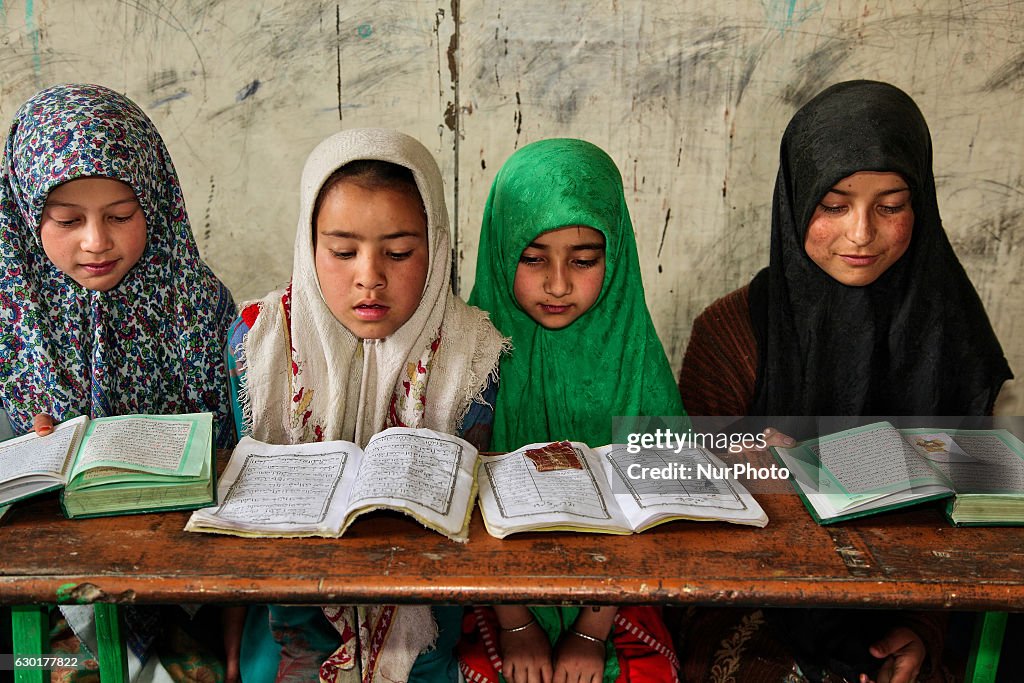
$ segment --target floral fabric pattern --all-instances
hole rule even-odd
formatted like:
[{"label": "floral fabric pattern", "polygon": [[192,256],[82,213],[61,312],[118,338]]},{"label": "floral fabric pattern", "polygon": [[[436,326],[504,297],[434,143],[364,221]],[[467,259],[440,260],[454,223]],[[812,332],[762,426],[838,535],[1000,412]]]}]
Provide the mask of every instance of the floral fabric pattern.
[{"label": "floral fabric pattern", "polygon": [[[186,213],[180,183],[164,143],[150,119],[128,98],[97,85],[60,85],[41,91],[19,109],[6,141],[0,179],[0,398],[17,434],[30,430],[34,413],[48,413],[59,421],[82,413],[95,417],[120,414],[214,412],[219,444],[227,446],[232,434],[223,350],[227,329],[236,314],[231,295],[200,258]],[[148,242],[141,258],[118,285],[106,292],[86,290],[52,264],[43,250],[38,228],[49,191],[62,183],[90,175],[118,179],[133,188],[145,215]]]}]

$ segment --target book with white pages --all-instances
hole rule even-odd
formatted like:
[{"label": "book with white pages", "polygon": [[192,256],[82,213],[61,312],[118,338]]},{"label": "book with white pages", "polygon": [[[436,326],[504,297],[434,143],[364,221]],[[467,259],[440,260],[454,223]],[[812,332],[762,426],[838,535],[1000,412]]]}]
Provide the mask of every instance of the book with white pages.
[{"label": "book with white pages", "polygon": [[827,524],[938,499],[947,499],[946,514],[952,523],[970,525],[1024,525],[1024,443],[1007,429],[897,428],[888,422],[877,422],[803,441],[790,448],[771,448],[779,462],[790,470],[794,484],[808,510],[818,523]]},{"label": "book with white pages", "polygon": [[81,416],[59,423],[49,435],[39,436],[32,432],[0,443],[0,504],[6,504],[47,491],[61,489],[61,506],[68,518],[197,508],[214,502],[214,475],[212,413],[178,415],[126,415],[91,419]]},{"label": "book with white pages", "polygon": [[185,528],[189,531],[260,537],[341,536],[356,517],[378,509],[398,510],[454,540],[465,541],[476,492],[477,449],[461,438],[431,430],[394,427],[374,435],[363,450],[352,442],[336,441],[290,445],[270,445],[246,436],[238,443],[220,480],[217,505],[193,512]]},{"label": "book with white pages", "polygon": [[[625,445],[609,445],[594,449],[580,442],[533,443],[505,455],[486,456],[479,469],[479,501],[486,528],[491,535],[500,538],[516,532],[563,530],[619,534],[638,533],[657,525],[677,520],[718,521],[764,527],[769,519],[750,493],[736,479],[703,477],[698,472],[726,466],[717,456],[703,448],[675,450],[642,449],[640,453],[630,453]],[[679,476],[663,478],[641,476],[644,469],[674,472]]]}]

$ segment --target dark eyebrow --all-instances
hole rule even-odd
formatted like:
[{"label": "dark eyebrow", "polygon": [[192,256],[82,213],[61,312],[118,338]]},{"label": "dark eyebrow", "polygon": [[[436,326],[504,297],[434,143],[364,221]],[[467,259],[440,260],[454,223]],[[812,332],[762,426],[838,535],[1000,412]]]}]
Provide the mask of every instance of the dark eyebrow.
[{"label": "dark eyebrow", "polygon": [[[50,206],[74,208],[82,208],[81,206],[73,203],[64,202],[49,200],[49,198],[46,202],[45,206]],[[133,197],[128,197],[112,202],[101,208],[106,209],[118,205],[128,203],[139,203],[137,198]]]},{"label": "dark eyebrow", "polygon": [[[899,187],[887,189],[880,192],[875,196],[880,196],[894,194],[910,190],[909,186],[902,186],[904,187]],[[850,196],[852,193],[833,187],[826,193],[832,193],[844,196]]]},{"label": "dark eyebrow", "polygon": [[[341,230],[333,230],[320,233],[325,236],[346,239],[362,240],[363,236]],[[399,231],[383,235],[376,239],[386,240],[397,239],[407,237],[423,237],[421,233],[410,231]]]}]

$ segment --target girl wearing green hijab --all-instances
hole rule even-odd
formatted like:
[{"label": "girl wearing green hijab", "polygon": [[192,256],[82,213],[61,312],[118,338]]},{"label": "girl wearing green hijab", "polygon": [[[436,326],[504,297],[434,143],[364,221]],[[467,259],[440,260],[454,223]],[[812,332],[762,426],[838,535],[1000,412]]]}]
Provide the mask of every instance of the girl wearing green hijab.
[{"label": "girl wearing green hijab", "polygon": [[[646,307],[636,246],[620,174],[613,160],[596,145],[576,139],[551,139],[530,144],[513,154],[498,173],[485,206],[476,276],[470,302],[484,310],[501,333],[512,340],[513,351],[502,358],[491,449],[507,452],[537,441],[575,440],[598,446],[612,442],[612,416],[684,416],[674,377]],[[659,612],[655,607],[533,608],[500,605],[494,612],[479,608],[467,617],[459,656],[467,680],[497,680],[494,659],[501,660],[503,677],[511,683],[562,681],[674,681],[678,664]]]}]

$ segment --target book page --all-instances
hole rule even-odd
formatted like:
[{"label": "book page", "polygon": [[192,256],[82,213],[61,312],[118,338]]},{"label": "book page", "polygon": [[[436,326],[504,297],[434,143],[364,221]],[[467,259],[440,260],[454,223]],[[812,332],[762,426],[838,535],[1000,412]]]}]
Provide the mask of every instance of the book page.
[{"label": "book page", "polygon": [[396,428],[374,436],[367,445],[357,478],[350,496],[349,505],[353,507],[372,499],[392,499],[416,504],[443,516],[450,511],[455,494],[457,479],[466,455],[464,442],[438,433],[433,436],[423,436]]},{"label": "book page", "polygon": [[[940,435],[949,437],[966,454],[967,458],[932,460],[930,465],[950,479],[957,493],[1024,493],[1024,444],[1011,433],[1005,430],[949,430]],[[908,437],[914,432],[908,432]]]},{"label": "book page", "polygon": [[58,424],[52,433],[40,438],[33,432],[0,444],[0,483],[8,482],[27,475],[38,474],[49,475],[63,481],[70,465],[69,453],[73,453],[78,444],[87,418],[83,416]]},{"label": "book page", "polygon": [[457,540],[465,540],[475,491],[475,471],[477,452],[471,444],[457,437],[425,429],[390,428],[374,436],[367,445],[349,496],[348,509],[353,516],[381,507],[405,511],[423,523]]},{"label": "book page", "polygon": [[870,496],[926,484],[949,485],[946,481],[936,474],[906,441],[898,431],[887,423],[878,423],[845,431],[818,439],[817,443],[807,442],[806,447],[841,487],[840,492],[856,498],[857,494]]},{"label": "book page", "polygon": [[185,456],[194,432],[194,422],[186,419],[158,419],[154,417],[134,416],[109,420],[94,420],[85,437],[84,443],[75,465],[75,474],[87,469],[99,466],[172,474],[177,473],[196,474],[184,471]]},{"label": "book page", "polygon": [[480,500],[489,525],[496,529],[537,528],[542,526],[571,525],[601,529],[630,531],[631,527],[616,504],[603,472],[600,460],[584,444],[572,442],[572,446],[582,467],[540,471],[535,463],[526,456],[526,451],[543,448],[545,444],[531,444],[511,453],[492,457],[482,464]]},{"label": "book page", "polygon": [[[734,479],[714,474],[725,471],[725,464],[711,453],[702,449],[682,449],[678,454],[672,449],[661,450],[645,449],[636,454],[629,453],[626,445],[610,445],[595,450],[604,457],[616,501],[636,529],[660,517],[684,517],[698,519],[719,519],[725,521],[744,521],[762,526],[768,522],[760,506],[743,486]],[[658,471],[659,477],[643,475],[652,471]],[[662,472],[675,473],[672,477],[660,477]]]},{"label": "book page", "polygon": [[195,511],[186,529],[195,530],[240,529],[268,531],[270,536],[276,532],[336,533],[343,517],[344,489],[354,476],[354,461],[358,461],[358,449],[354,444],[343,442],[281,446],[267,445],[246,436],[236,447],[218,485],[218,506]]}]

